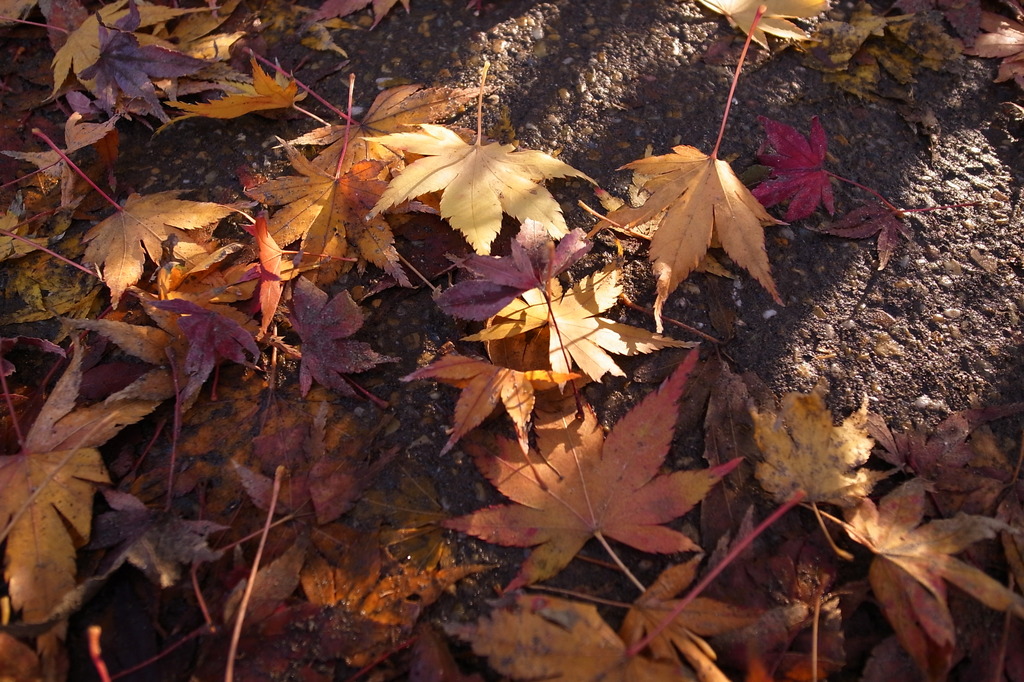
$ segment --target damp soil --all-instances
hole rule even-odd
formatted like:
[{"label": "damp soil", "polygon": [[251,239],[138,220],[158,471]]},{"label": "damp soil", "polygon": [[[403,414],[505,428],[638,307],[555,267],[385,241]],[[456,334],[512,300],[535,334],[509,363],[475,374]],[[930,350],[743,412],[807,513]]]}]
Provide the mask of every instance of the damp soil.
[{"label": "damp soil", "polygon": [[[827,401],[836,415],[850,414],[864,401],[894,429],[927,428],[957,410],[1024,400],[1021,320],[1024,314],[1022,186],[1024,182],[1024,122],[1003,104],[1021,97],[1012,85],[994,84],[995,61],[958,57],[938,72],[922,69],[900,99],[863,100],[825,82],[793,48],[755,54],[740,78],[720,155],[741,175],[753,166],[764,135],[760,115],[806,130],[816,115],[830,137],[830,169],[876,189],[902,208],[978,203],[971,206],[907,215],[913,237],[898,247],[887,267],[880,271],[873,240],[844,240],[814,231],[829,220],[821,212],[802,222],[767,229],[767,251],[784,305],[779,305],[740,268],[732,279],[696,273],[669,298],[664,314],[721,340],[704,347],[739,373],[754,373],[776,394],[827,385]],[[725,21],[692,3],[673,0],[503,0],[487,3],[477,16],[459,0],[412,0],[409,14],[398,8],[370,31],[368,15],[334,36],[349,57],[302,48],[297,34],[266,32],[263,52],[335,104],[347,101],[348,73],[356,74],[355,103],[365,109],[382,87],[404,83],[473,87],[485,61],[490,63],[483,127],[495,139],[554,153],[618,197],[630,197],[630,173],[617,169],[633,160],[685,143],[709,152],[715,141],[732,76],[732,65],[708,63],[707,54],[736,56],[741,41]],[[459,448],[441,457],[458,392],[442,385],[399,380],[453,343],[461,352],[483,354],[482,347],[459,341],[471,328],[441,313],[426,286],[413,290],[389,288],[362,301],[369,314],[361,336],[400,361],[367,373],[366,386],[388,401],[397,424],[373,447],[398,452],[376,487],[395,490],[404,476],[430,478],[446,511],[455,515],[502,501]],[[241,200],[239,166],[272,177],[287,166],[275,137],[292,138],[315,127],[306,119],[273,120],[251,117],[235,122],[189,120],[156,137],[139,124],[125,132],[118,173],[138,192],[195,188],[202,199]],[[496,566],[469,579],[425,612],[425,619],[441,624],[476,619],[514,574],[525,553],[451,534],[459,560]],[[584,392],[605,424],[612,425],[679,362],[680,352],[621,360],[626,377],[607,378]],[[641,307],[653,303],[653,283],[643,241],[603,232],[593,252],[570,275],[586,273],[623,254],[626,292]],[[628,583],[610,580],[608,568],[577,560],[552,583],[607,599],[631,600]],[[576,202],[599,208],[591,187],[582,182],[554,182],[549,185],[563,206],[569,226],[590,229],[595,221]],[[669,461],[697,464],[702,448],[699,413],[685,417]],[[646,583],[671,560],[623,549],[623,558]],[[837,187],[837,213],[845,213],[868,197],[852,188]],[[652,329],[649,315],[619,306],[609,316]],[[375,287],[376,274],[342,280],[335,287]],[[833,18],[848,18],[853,6],[843,1],[830,10]],[[464,648],[458,650],[461,663],[485,670]],[[281,381],[294,381],[296,368],[284,362]],[[670,325],[667,332],[679,339],[700,340]],[[460,275],[451,271],[434,280],[441,287]],[[600,547],[587,546],[585,556],[604,560]],[[474,128],[475,111],[455,121]]]}]

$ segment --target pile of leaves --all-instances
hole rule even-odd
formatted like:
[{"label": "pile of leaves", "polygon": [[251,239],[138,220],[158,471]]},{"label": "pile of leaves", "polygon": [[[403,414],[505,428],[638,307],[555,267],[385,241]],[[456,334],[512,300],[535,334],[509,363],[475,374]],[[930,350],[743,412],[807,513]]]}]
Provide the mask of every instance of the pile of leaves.
[{"label": "pile of leaves", "polygon": [[[45,91],[33,106],[62,119],[3,152],[23,165],[0,221],[0,258],[11,271],[0,343],[2,392],[0,678],[25,680],[79,677],[85,649],[96,672],[157,678],[322,679],[373,668],[422,680],[481,679],[462,670],[484,665],[514,679],[820,679],[851,669],[877,680],[897,669],[926,678],[1019,679],[1024,663],[1012,646],[1024,619],[1021,455],[1005,452],[986,424],[1024,411],[1016,404],[955,413],[930,431],[895,432],[865,407],[835,425],[822,388],[775,397],[755,376],[734,373],[717,338],[698,333],[714,350],[666,334],[665,304],[691,273],[754,278],[779,305],[786,297],[773,280],[763,228],[836,211],[835,186],[852,185],[872,199],[811,229],[843,238],[876,238],[880,269],[910,236],[902,209],[872,189],[828,171],[828,134],[816,117],[806,136],[792,125],[763,117],[762,180],[751,192],[719,153],[722,133],[709,155],[687,144],[631,162],[637,206],[607,195],[590,231],[570,229],[548,181],[597,183],[555,155],[488,139],[481,123],[486,89],[404,84],[382,90],[361,114],[339,108],[260,55],[260,16],[237,2],[181,7],[125,0],[97,8],[71,0],[7,2],[0,33],[53,51]],[[381,368],[398,361],[361,333],[384,291],[421,286],[464,333],[420,353],[405,382],[437,381],[460,388],[441,455],[460,456],[506,501],[453,516],[427,477],[398,475],[395,489],[375,487],[383,473],[401,468],[403,454],[391,446],[401,393],[382,395]],[[823,2],[770,3],[763,19],[754,4],[702,2],[767,49],[774,40],[798,41],[807,62],[859,97],[885,96],[881,68],[904,87],[918,64],[937,69],[961,47],[938,25],[919,16],[883,16],[862,4],[847,21],[821,22],[812,35],[787,19],[817,17]],[[319,125],[279,145],[291,169],[271,179],[246,172],[233,196],[202,200],[183,189],[140,195],[118,175],[119,135],[130,119],[151,122],[158,136],[255,114],[315,117]],[[665,357],[665,377],[607,430],[586,395],[604,380],[627,375],[618,358],[653,353]],[[1020,24],[985,12],[975,26],[941,5],[972,54],[1004,58],[998,79],[1020,81]],[[397,2],[330,0],[317,9],[284,14],[314,49],[344,53],[331,36],[356,11],[375,27]],[[496,565],[470,559],[469,538],[529,553],[506,552],[510,579],[492,601],[436,628],[429,608],[469,585],[492,585]],[[626,276],[619,238],[648,240],[655,331],[616,320]],[[567,590],[551,583],[582,558],[618,585]],[[686,460],[673,445],[679,422],[704,436],[702,456]],[[445,124],[475,103],[475,131]]]}]

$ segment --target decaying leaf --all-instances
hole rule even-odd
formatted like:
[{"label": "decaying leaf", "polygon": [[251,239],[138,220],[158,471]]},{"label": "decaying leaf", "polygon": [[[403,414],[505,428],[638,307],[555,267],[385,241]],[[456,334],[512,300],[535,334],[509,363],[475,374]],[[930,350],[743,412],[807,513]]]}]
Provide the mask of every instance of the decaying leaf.
[{"label": "decaying leaf", "polygon": [[546,189],[537,184],[540,180],[567,177],[578,177],[594,183],[589,176],[542,152],[531,150],[515,151],[514,146],[495,143],[484,144],[479,134],[474,144],[468,144],[452,130],[438,125],[422,124],[418,133],[396,133],[376,138],[377,143],[423,156],[405,168],[392,181],[370,213],[371,217],[386,209],[430,192],[443,191],[440,206],[441,215],[464,236],[478,254],[489,254],[491,243],[500,231],[503,211],[521,221],[531,218],[544,225],[553,238],[562,238],[568,231],[560,206]]},{"label": "decaying leaf", "polygon": [[488,417],[500,400],[513,422],[520,445],[525,452],[528,448],[527,425],[535,404],[534,390],[548,388],[578,378],[579,374],[564,374],[543,370],[522,372],[494,365],[485,361],[452,353],[437,360],[430,365],[403,377],[403,381],[433,378],[463,389],[455,409],[455,423],[450,437],[440,453],[445,454],[466,434]]},{"label": "decaying leaf", "polygon": [[846,512],[848,536],[876,553],[868,573],[872,589],[901,643],[925,674],[934,680],[943,677],[949,669],[956,640],[956,630],[948,607],[945,582],[951,583],[991,608],[1024,618],[1024,598],[974,566],[954,556],[980,540],[994,538],[1001,531],[1008,530],[1004,523],[993,518],[961,514],[949,519],[938,519],[922,525],[926,507],[926,482],[915,477],[883,498],[877,506],[868,498]]},{"label": "decaying leaf", "polygon": [[516,680],[571,679],[580,682],[677,682],[683,678],[679,666],[635,655],[627,655],[627,645],[599,615],[595,606],[548,596],[520,594],[497,607],[475,624],[451,625],[446,628],[447,632],[471,643],[475,653],[486,657],[495,670]]},{"label": "decaying leaf", "polygon": [[299,381],[302,394],[306,396],[315,378],[320,384],[346,395],[356,395],[344,378],[346,374],[363,372],[383,362],[396,362],[397,358],[380,355],[365,342],[345,340],[361,328],[363,323],[362,312],[346,290],[329,301],[326,293],[303,276],[296,280],[292,302],[291,323],[303,341]]},{"label": "decaying leaf", "polygon": [[757,465],[756,476],[763,487],[779,501],[784,501],[801,489],[809,502],[827,502],[846,507],[854,506],[869,493],[880,474],[859,468],[869,457],[873,442],[864,429],[867,415],[866,404],[861,410],[847,418],[841,426],[834,426],[831,414],[824,403],[824,387],[819,385],[813,392],[806,394],[792,392],[784,395],[781,412],[751,410],[755,431],[755,439],[764,459]]},{"label": "decaying leaf", "polygon": [[631,227],[656,220],[658,227],[652,238],[649,257],[657,280],[655,315],[658,331],[662,330],[661,311],[667,298],[698,265],[712,245],[720,245],[733,260],[757,279],[778,304],[782,302],[771,275],[765,244],[763,226],[777,223],[737,177],[727,162],[709,156],[690,146],[681,145],[673,148],[673,153],[634,161],[624,166],[643,176],[639,183],[652,194],[640,208],[625,207],[609,214],[607,219],[623,226]]},{"label": "decaying leaf", "polygon": [[176,255],[187,258],[206,251],[194,242],[187,231],[212,225],[231,213],[232,209],[218,204],[178,199],[180,192],[169,191],[144,196],[133,194],[125,201],[123,208],[90,229],[84,239],[89,243],[84,255],[84,262],[102,265],[103,279],[110,289],[113,305],[117,306],[126,288],[139,280],[147,254],[154,261],[160,261],[163,241],[173,234],[177,237]]},{"label": "decaying leaf", "polygon": [[[702,637],[718,635],[750,625],[758,619],[759,611],[705,597],[695,597],[662,633],[651,641],[650,649],[655,659],[663,660],[686,661],[696,674],[700,682],[728,682],[728,677],[718,668],[714,651]],[[629,610],[620,629],[620,635],[629,645],[638,642],[668,617],[679,600],[673,599],[692,583],[702,558],[696,557],[684,563],[668,567]]]},{"label": "decaying leaf", "polygon": [[[807,56],[806,62],[808,66],[826,73],[825,79],[860,97],[871,100],[877,99],[879,95],[908,100],[912,97],[904,87],[915,81],[914,74],[922,67],[938,70],[961,53],[960,44],[924,15],[881,16],[867,2],[861,2],[853,11],[848,22],[828,21],[820,23],[810,42],[801,46]],[[882,81],[883,71],[898,83],[895,87]]]},{"label": "decaying leaf", "polygon": [[923,13],[933,10],[941,11],[946,19],[962,39],[966,45],[973,45],[979,32],[983,14],[981,10],[980,0],[898,0],[893,6],[906,14]]},{"label": "decaying leaf", "polygon": [[749,33],[759,6],[763,4],[767,8],[759,22],[752,39],[767,50],[768,46],[765,34],[767,33],[789,40],[804,40],[809,37],[804,31],[786,18],[808,18],[816,16],[827,8],[828,0],[698,0],[703,5],[714,12],[724,15],[730,23],[745,33]]},{"label": "decaying leaf", "polygon": [[582,419],[570,414],[538,415],[536,430],[540,456],[532,451],[524,453],[516,443],[500,439],[498,447],[467,446],[481,472],[515,504],[487,508],[446,522],[445,526],[501,545],[535,547],[507,589],[547,579],[563,569],[591,537],[599,535],[619,541],[646,552],[663,553],[700,550],[698,545],[684,534],[661,525],[688,512],[738,461],[711,469],[657,474],[672,440],[677,414],[677,403],[699,355],[694,350],[658,391],[650,394],[617,423],[605,439],[592,408],[585,405]]},{"label": "decaying leaf", "polygon": [[[552,290],[549,302],[546,293],[538,289],[529,290],[498,313],[484,330],[465,339],[485,341],[506,338],[548,325],[550,366],[553,371],[563,374],[571,373],[570,358],[576,363],[584,374],[596,382],[607,373],[617,376],[625,375],[607,352],[629,356],[651,352],[668,347],[693,348],[693,343],[679,341],[632,326],[612,321],[598,316],[616,303],[621,292],[618,269],[614,265],[580,280],[564,296],[557,288]],[[558,282],[552,281],[553,288]]]}]

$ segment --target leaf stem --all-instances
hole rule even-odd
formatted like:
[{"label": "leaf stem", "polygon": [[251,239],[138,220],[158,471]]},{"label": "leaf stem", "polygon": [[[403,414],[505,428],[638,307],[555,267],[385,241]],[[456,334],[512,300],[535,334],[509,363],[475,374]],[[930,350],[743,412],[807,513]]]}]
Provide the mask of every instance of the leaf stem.
[{"label": "leaf stem", "polygon": [[626,656],[635,656],[646,647],[667,628],[676,617],[733,561],[750,545],[752,541],[769,527],[779,518],[803,500],[806,495],[804,491],[798,490],[793,496],[764,520],[746,536],[732,546],[726,556],[700,580],[686,596],[677,603],[670,613],[641,640],[630,647],[626,652]]},{"label": "leaf stem", "polygon": [[33,128],[32,133],[43,140],[53,151],[81,177],[111,205],[119,212],[123,211],[122,207],[108,195],[71,160],[47,135],[37,128]]},{"label": "leaf stem", "polygon": [[[86,273],[93,277],[100,278],[97,273],[82,265],[73,261],[43,245],[38,244],[30,239],[7,230],[0,228],[0,234],[31,245],[37,249],[69,265]],[[25,224],[28,220],[18,224]]]},{"label": "leaf stem", "polygon": [[224,680],[228,682],[233,682],[234,664],[240,638],[246,610],[252,594],[259,567],[281,488],[282,479],[285,469],[283,465],[276,468],[269,507],[260,541],[243,594],[238,606],[238,611],[230,643]]},{"label": "leaf stem", "polygon": [[606,551],[619,568],[642,593],[646,592],[647,588],[641,583],[623,562],[608,542],[601,531],[599,530],[594,532],[594,536],[602,545]]},{"label": "leaf stem", "polygon": [[346,158],[350,140],[350,133],[352,122],[351,113],[353,105],[354,94],[355,74],[351,72],[349,76],[348,99],[348,108],[349,115],[345,121],[344,139],[342,148],[339,154],[334,176],[335,181],[340,179],[344,162]]},{"label": "leaf stem", "polygon": [[482,69],[480,80],[480,91],[478,97],[477,126],[477,131],[476,146],[482,145],[482,115],[484,91],[486,79],[490,64],[489,61],[485,60]]},{"label": "leaf stem", "polygon": [[[15,413],[15,409],[12,397],[6,379],[5,374],[0,367],[0,389],[2,389],[12,427],[18,444],[19,451],[24,450],[24,435],[21,429],[17,414]],[[2,345],[0,348],[0,362],[3,358]]]},{"label": "leaf stem", "polygon": [[716,160],[723,138],[735,91],[738,83],[738,79],[748,51],[750,44],[758,23],[767,9],[766,5],[760,5],[757,10],[752,23],[747,33],[747,37],[740,55],[728,96],[717,140],[713,150],[709,157]]},{"label": "leaf stem", "polygon": [[868,192],[877,198],[888,208],[896,214],[900,215],[905,212],[890,202],[882,195],[877,191],[872,188],[845,177],[826,170],[825,173],[829,176]]},{"label": "leaf stem", "polygon": [[827,529],[820,511],[815,502],[812,502],[810,506],[814,512],[816,518],[822,531],[826,538],[827,542],[832,550],[841,558],[847,561],[851,561],[855,558],[852,554],[840,548],[836,545]]},{"label": "leaf stem", "polygon": [[70,34],[69,30],[61,27],[49,24],[0,15],[0,21],[8,21],[13,23],[17,23],[34,26],[41,27],[66,34]]}]

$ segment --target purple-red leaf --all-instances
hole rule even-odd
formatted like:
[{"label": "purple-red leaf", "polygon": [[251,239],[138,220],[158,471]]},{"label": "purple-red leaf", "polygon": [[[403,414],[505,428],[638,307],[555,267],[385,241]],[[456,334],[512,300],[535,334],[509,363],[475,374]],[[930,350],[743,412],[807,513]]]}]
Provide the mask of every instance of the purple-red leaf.
[{"label": "purple-red leaf", "polygon": [[236,321],[187,300],[176,299],[152,302],[154,307],[181,315],[177,321],[179,329],[188,340],[189,348],[186,356],[184,369],[188,382],[182,393],[181,401],[186,402],[197,393],[220,360],[227,360],[240,364],[250,364],[249,355],[254,361],[259,355],[259,350],[251,334]]},{"label": "purple-red leaf", "polygon": [[208,62],[156,45],[140,46],[138,39],[130,32],[116,28],[112,29],[101,25],[99,29],[100,55],[97,61],[79,74],[83,80],[95,80],[95,85],[92,89],[97,96],[99,105],[108,111],[115,111],[119,95],[132,102],[132,110],[145,114],[151,114],[166,122],[170,118],[163,112],[158,99],[151,78],[171,78],[192,74],[205,66]]},{"label": "purple-red leaf", "polygon": [[843,237],[861,239],[877,235],[877,249],[879,257],[879,270],[884,269],[901,238],[910,239],[912,234],[909,228],[903,221],[902,216],[892,209],[879,203],[862,205],[831,225],[820,230],[825,233]]},{"label": "purple-red leaf", "polygon": [[363,317],[360,309],[346,290],[329,301],[327,294],[305,278],[297,278],[293,294],[290,321],[303,342],[299,382],[302,395],[307,395],[315,378],[322,385],[347,395],[357,395],[344,378],[345,374],[363,372],[383,362],[396,362],[397,358],[381,355],[364,342],[344,340],[362,328]]},{"label": "purple-red leaf", "polygon": [[449,314],[465,319],[483,321],[496,314],[520,294],[535,288],[545,289],[549,280],[570,267],[588,253],[592,245],[580,229],[573,230],[560,241],[557,247],[553,245],[545,227],[537,221],[528,218],[523,224],[520,232],[512,243],[510,256],[496,257],[471,255],[459,264],[476,275],[477,279],[460,282],[435,298],[438,305]]},{"label": "purple-red leaf", "polygon": [[[817,117],[812,117],[810,134],[807,139],[795,129],[785,124],[760,116],[759,120],[766,129],[767,140],[759,151],[757,160],[772,169],[771,176],[751,192],[764,206],[769,207],[787,200],[790,202],[785,217],[787,221],[799,220],[808,216],[815,211],[819,203],[823,204],[830,214],[834,214],[834,199],[831,186],[831,174],[823,168],[827,152],[827,137]],[[775,153],[764,153],[767,148],[773,149]]]}]

